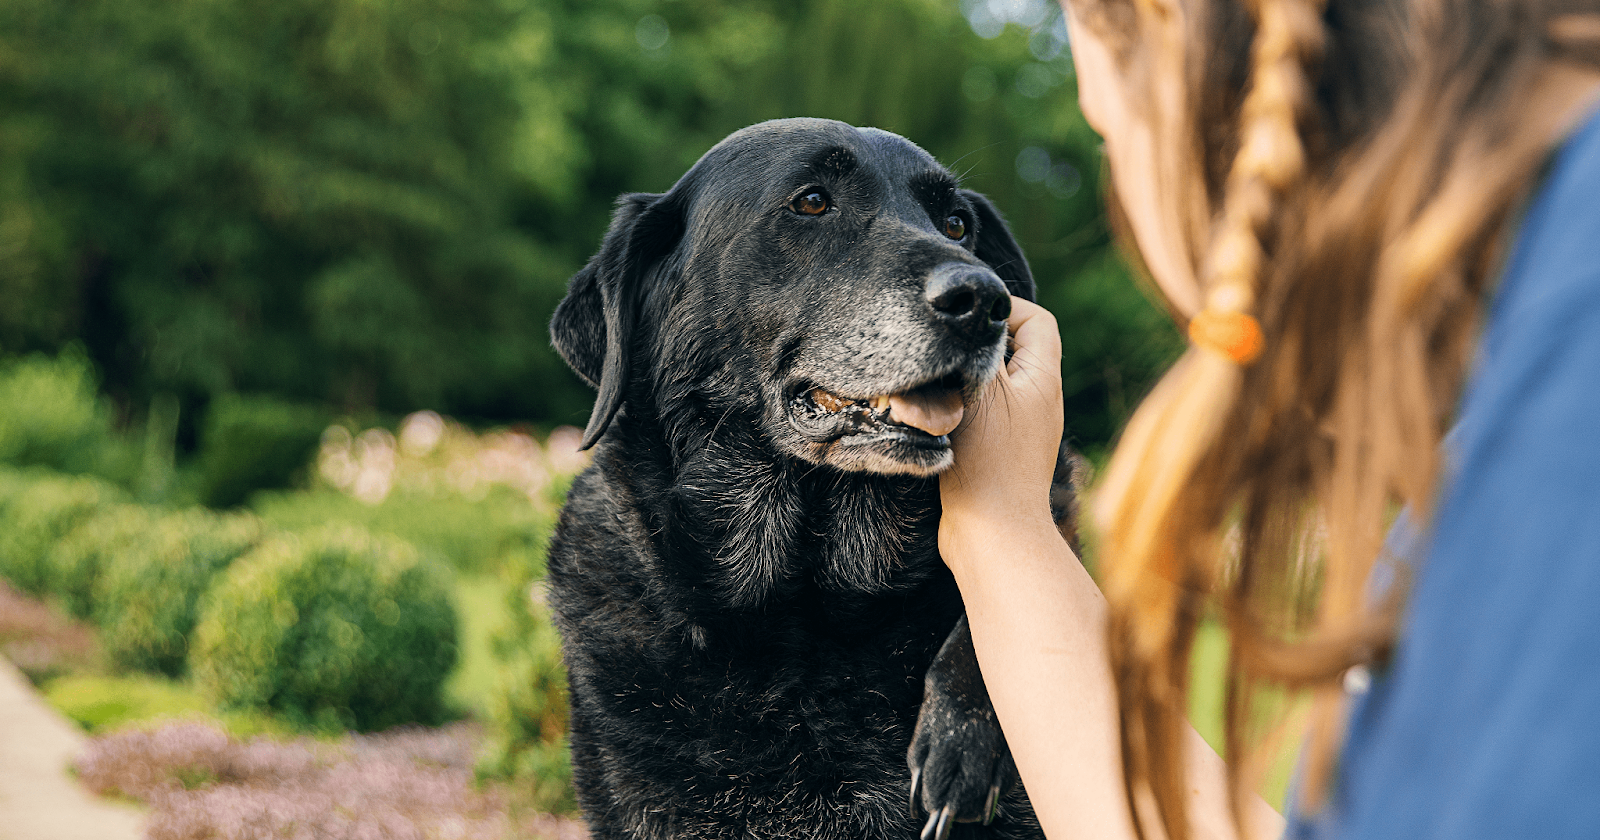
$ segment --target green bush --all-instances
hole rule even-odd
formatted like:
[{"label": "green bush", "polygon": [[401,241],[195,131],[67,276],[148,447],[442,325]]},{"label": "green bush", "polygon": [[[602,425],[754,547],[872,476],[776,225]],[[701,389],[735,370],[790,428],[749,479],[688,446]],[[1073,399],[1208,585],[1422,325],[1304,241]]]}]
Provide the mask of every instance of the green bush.
[{"label": "green bush", "polygon": [[18,469],[0,466],[0,521],[4,520],[6,512],[13,501],[21,497],[41,476],[41,471],[28,469]]},{"label": "green bush", "polygon": [[449,568],[428,560],[408,544],[347,527],[334,527],[298,535],[282,535],[268,540],[234,563],[205,595],[191,650],[190,669],[201,688],[224,708],[269,708],[303,724],[373,730],[408,722],[437,723],[443,715],[442,684],[456,661],[456,616],[449,600]]},{"label": "green bush", "polygon": [[63,607],[76,618],[88,618],[94,613],[94,598],[97,581],[102,571],[113,559],[126,553],[147,539],[156,524],[156,515],[148,508],[134,504],[115,504],[96,511],[47,551],[44,569],[43,589],[59,598]]},{"label": "green bush", "polygon": [[53,591],[51,555],[54,546],[102,508],[123,501],[124,493],[109,483],[95,478],[54,476],[43,473],[11,473],[6,481],[11,497],[0,511],[0,575],[25,592],[41,596]]},{"label": "green bush", "polygon": [[523,564],[508,564],[503,570],[507,607],[512,618],[493,638],[494,684],[487,705],[487,748],[476,768],[481,776],[515,780],[531,789],[535,806],[555,813],[575,813],[567,732],[569,714],[566,674],[561,656],[560,639],[544,604],[542,555],[529,555]]},{"label": "green bush", "polygon": [[209,506],[223,508],[241,504],[256,490],[287,487],[309,463],[331,418],[323,409],[294,404],[268,397],[231,395],[218,396],[208,408],[202,431],[198,486],[200,500]]},{"label": "green bush", "polygon": [[0,462],[42,466],[69,473],[91,473],[129,479],[134,469],[132,450],[114,437],[110,416],[99,396],[94,368],[80,346],[70,345],[56,358],[37,353],[0,362],[0,405],[7,407],[0,414]]},{"label": "green bush", "polygon": [[103,646],[112,665],[126,669],[148,671],[174,677],[181,675],[186,662],[190,637],[196,623],[198,602],[216,574],[263,539],[264,527],[258,518],[246,515],[220,516],[198,509],[168,516],[150,523],[142,536],[105,561],[94,590],[93,617],[103,632]]}]

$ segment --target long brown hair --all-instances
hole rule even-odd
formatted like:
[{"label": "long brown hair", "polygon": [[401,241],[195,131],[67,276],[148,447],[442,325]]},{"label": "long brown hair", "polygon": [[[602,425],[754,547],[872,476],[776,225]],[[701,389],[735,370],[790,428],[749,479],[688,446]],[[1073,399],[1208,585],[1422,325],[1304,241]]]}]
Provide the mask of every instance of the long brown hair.
[{"label": "long brown hair", "polygon": [[1071,0],[1097,33],[1111,41],[1128,78],[1180,72],[1186,97],[1178,113],[1146,114],[1157,134],[1162,200],[1179,209],[1187,248],[1209,312],[1253,316],[1265,338],[1260,356],[1247,365],[1207,347],[1193,345],[1144,402],[1126,429],[1093,501],[1100,527],[1112,666],[1118,688],[1125,778],[1131,804],[1148,791],[1167,838],[1187,839],[1182,758],[1190,649],[1200,620],[1219,609],[1230,632],[1225,729],[1236,823],[1262,769],[1251,753],[1264,729],[1259,688],[1308,689],[1313,699],[1303,786],[1308,808],[1319,804],[1341,736],[1339,678],[1349,667],[1385,658],[1395,636],[1398,596],[1373,602],[1366,585],[1392,512],[1403,503],[1425,517],[1439,469],[1439,445],[1458,395],[1507,224],[1563,129],[1575,95],[1560,71],[1600,60],[1600,0],[1179,0],[1187,29],[1177,44],[1151,42],[1158,0]]}]

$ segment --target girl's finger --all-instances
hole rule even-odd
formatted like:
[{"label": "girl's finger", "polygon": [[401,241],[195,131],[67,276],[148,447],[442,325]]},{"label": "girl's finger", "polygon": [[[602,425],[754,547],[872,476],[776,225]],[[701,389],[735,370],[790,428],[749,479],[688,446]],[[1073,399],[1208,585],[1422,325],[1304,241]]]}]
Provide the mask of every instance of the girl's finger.
[{"label": "girl's finger", "polygon": [[1007,326],[1013,352],[1011,360],[1007,367],[1009,373],[1016,373],[1021,367],[1020,357],[1026,356],[1030,366],[1041,361],[1049,364],[1052,360],[1058,365],[1061,353],[1059,332],[1054,317],[1044,308],[1024,299],[1012,296],[1012,310]]}]

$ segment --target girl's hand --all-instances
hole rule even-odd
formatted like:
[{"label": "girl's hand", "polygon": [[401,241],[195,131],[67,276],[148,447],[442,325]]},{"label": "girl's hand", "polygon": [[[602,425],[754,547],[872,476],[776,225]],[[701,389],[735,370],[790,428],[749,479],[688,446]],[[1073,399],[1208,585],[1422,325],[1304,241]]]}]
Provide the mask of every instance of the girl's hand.
[{"label": "girl's hand", "polygon": [[1008,328],[1014,353],[1002,372],[993,380],[966,422],[953,433],[954,465],[939,476],[943,510],[939,536],[942,556],[954,567],[967,552],[962,550],[969,540],[982,540],[999,528],[1044,526],[1054,530],[1049,507],[1049,492],[1063,425],[1060,367],[1061,346],[1055,317],[1038,305],[1013,296]]}]

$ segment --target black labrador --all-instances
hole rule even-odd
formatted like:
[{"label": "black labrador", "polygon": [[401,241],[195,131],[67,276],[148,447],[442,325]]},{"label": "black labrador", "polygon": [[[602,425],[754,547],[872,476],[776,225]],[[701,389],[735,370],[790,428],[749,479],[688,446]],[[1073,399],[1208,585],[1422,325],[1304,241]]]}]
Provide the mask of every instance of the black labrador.
[{"label": "black labrador", "polygon": [[956,586],[937,553],[937,472],[953,463],[949,434],[1005,359],[1009,292],[1031,299],[1035,289],[1027,264],[998,213],[917,146],[891,133],[824,120],[793,118],[747,127],[714,147],[666,193],[623,195],[600,252],[575,277],[551,324],[553,342],[568,363],[600,392],[584,437],[595,461],[573,484],[549,551],[548,586],[570,676],[572,758],[577,795],[595,838],[783,838],[1042,837],[983,689]]}]

